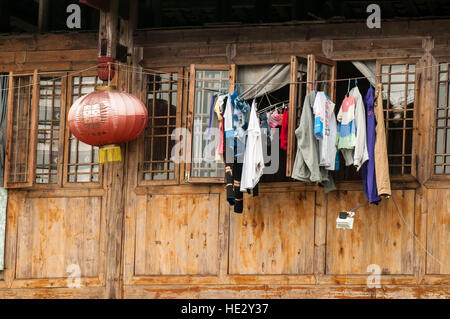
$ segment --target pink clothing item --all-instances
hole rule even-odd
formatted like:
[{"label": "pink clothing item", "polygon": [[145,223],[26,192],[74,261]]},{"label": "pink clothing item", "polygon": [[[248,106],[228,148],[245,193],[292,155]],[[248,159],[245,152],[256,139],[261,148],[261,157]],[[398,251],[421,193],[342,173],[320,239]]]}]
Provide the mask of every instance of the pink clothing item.
[{"label": "pink clothing item", "polygon": [[223,153],[224,155],[224,135],[223,118],[220,122],[220,126],[221,134],[219,143],[218,148],[218,154],[222,155]]},{"label": "pink clothing item", "polygon": [[281,149],[286,150],[287,150],[288,136],[288,114],[286,108],[283,112],[282,126],[281,130],[280,139],[280,145]]},{"label": "pink clothing item", "polygon": [[279,112],[275,109],[272,113],[270,117],[269,124],[272,128],[274,128],[281,124],[282,119],[282,115],[278,113]]}]

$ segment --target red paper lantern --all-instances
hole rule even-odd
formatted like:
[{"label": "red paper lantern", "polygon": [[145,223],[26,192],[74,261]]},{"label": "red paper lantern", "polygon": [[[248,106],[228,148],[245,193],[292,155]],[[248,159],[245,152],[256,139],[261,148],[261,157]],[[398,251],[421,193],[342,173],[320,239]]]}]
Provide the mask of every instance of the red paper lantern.
[{"label": "red paper lantern", "polygon": [[142,133],[146,126],[148,119],[148,113],[146,108],[142,102],[135,96],[124,92],[120,92],[108,87],[97,87],[95,91],[83,96],[76,100],[69,110],[68,119],[70,130],[77,139],[87,144],[95,146],[100,146],[123,143],[130,141],[138,137]]}]

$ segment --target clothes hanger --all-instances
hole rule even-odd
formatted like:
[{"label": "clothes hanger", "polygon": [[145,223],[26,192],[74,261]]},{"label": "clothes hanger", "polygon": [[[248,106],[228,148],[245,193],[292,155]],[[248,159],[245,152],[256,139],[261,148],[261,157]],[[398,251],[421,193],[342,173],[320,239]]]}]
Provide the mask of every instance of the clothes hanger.
[{"label": "clothes hanger", "polygon": [[284,104],[290,100],[284,100],[286,101],[282,101],[268,106],[262,109],[257,112],[259,114],[272,109],[277,108],[276,106],[282,104]]},{"label": "clothes hanger", "polygon": [[348,89],[346,94],[347,98],[349,96],[350,86],[350,79],[348,79]]}]

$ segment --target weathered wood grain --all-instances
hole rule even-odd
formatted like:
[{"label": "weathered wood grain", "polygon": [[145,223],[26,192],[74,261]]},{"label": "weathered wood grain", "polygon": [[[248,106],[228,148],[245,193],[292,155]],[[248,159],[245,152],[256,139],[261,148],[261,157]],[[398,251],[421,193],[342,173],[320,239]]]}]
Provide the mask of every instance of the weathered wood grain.
[{"label": "weathered wood grain", "polygon": [[16,272],[15,279],[40,279],[63,278],[68,277],[67,267],[72,264],[79,265],[82,277],[97,277],[99,273],[99,266],[101,262],[101,257],[99,253],[100,240],[101,199],[97,197],[89,198],[26,198],[23,211],[19,211],[18,216]]},{"label": "weathered wood grain", "polygon": [[397,202],[408,226],[404,224],[392,200],[382,200],[378,206],[367,204],[356,211],[353,230],[336,229],[336,219],[339,212],[349,210],[366,200],[365,193],[356,191],[345,191],[333,192],[328,195],[327,224],[326,274],[367,274],[367,267],[372,264],[378,264],[381,268],[382,274],[413,274],[413,264],[414,240],[411,235],[414,231],[414,190],[393,191],[393,196]]},{"label": "weathered wood grain", "polygon": [[137,202],[136,221],[135,276],[156,275],[218,275],[218,257],[219,243],[218,239],[219,211],[219,194],[197,194],[171,195],[158,195],[138,196]]},{"label": "weathered wood grain", "polygon": [[[392,181],[393,193],[409,226],[404,225],[391,200],[372,207],[366,206],[357,211],[353,231],[335,229],[335,220],[339,211],[352,208],[365,199],[361,182],[342,182],[337,184],[338,191],[326,195],[315,185],[294,182],[262,184],[259,198],[245,197],[246,209],[242,215],[233,214],[224,200],[223,184],[136,186],[139,148],[133,141],[126,147],[126,162],[106,169],[105,184],[92,188],[53,187],[11,191],[9,195],[5,260],[6,269],[0,273],[0,298],[101,298],[106,297],[179,298],[220,297],[234,298],[449,298],[449,268],[442,267],[415,242],[410,232],[414,232],[432,254],[445,264],[449,265],[449,180],[442,178],[428,179],[430,174],[436,90],[434,73],[417,71],[422,77],[417,86],[421,91],[417,99],[417,178]],[[289,63],[291,56],[324,55],[333,60],[359,60],[393,58],[422,58],[421,67],[448,60],[450,19],[435,21],[384,21],[382,30],[368,30],[355,23],[313,23],[285,26],[241,26],[233,28],[209,28],[186,30],[159,30],[137,31],[134,38],[136,44],[143,47],[143,66],[164,67],[197,64],[245,65],[252,64]],[[0,72],[40,70],[75,70],[96,65],[98,37],[96,33],[53,34],[0,36]],[[80,262],[83,288],[66,289],[67,265]],[[370,289],[366,287],[367,267],[372,262],[382,267],[381,289]],[[182,127],[186,126],[188,115],[188,80],[183,87]],[[331,40],[333,44],[323,53],[322,42]],[[179,175],[183,181],[185,168],[181,166]]]},{"label": "weathered wood grain", "polygon": [[337,285],[333,286],[301,285],[292,285],[288,286],[282,285],[210,285],[206,286],[196,285],[172,285],[162,286],[129,287],[125,287],[124,292],[124,298],[187,298],[191,299],[200,298],[236,298],[240,299],[263,298],[293,298],[297,299],[322,298],[354,298],[358,299],[379,298],[385,299],[402,298],[408,299],[427,298],[437,298],[441,299],[450,297],[450,287],[438,285],[426,286],[385,286],[381,289],[369,288],[365,285],[353,286],[341,286]]},{"label": "weathered wood grain", "polygon": [[440,190],[430,189],[426,191],[427,213],[427,251],[436,258],[434,258],[429,255],[426,256],[426,274],[450,274],[450,190]]},{"label": "weathered wood grain", "polygon": [[313,192],[271,192],[269,193],[261,193],[256,197],[244,195],[244,210],[242,215],[232,213],[230,221],[229,274],[313,274],[315,196]]}]

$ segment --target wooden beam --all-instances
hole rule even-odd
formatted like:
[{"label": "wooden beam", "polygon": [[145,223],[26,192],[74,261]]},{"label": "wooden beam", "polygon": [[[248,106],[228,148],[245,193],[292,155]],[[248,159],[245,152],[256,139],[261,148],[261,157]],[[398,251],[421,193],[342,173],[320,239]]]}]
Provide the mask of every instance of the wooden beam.
[{"label": "wooden beam", "polygon": [[110,1],[108,0],[79,0],[80,3],[87,5],[96,9],[104,12],[108,12],[110,9]]},{"label": "wooden beam", "polygon": [[48,4],[48,0],[39,0],[39,7],[38,24],[38,28],[39,32],[43,32],[47,31],[48,27],[48,11],[49,7]]},{"label": "wooden beam", "polygon": [[99,33],[99,56],[106,56],[114,58],[116,57],[116,53],[118,28],[118,14],[119,0],[111,0],[110,9],[108,12],[102,11],[100,12]]}]

